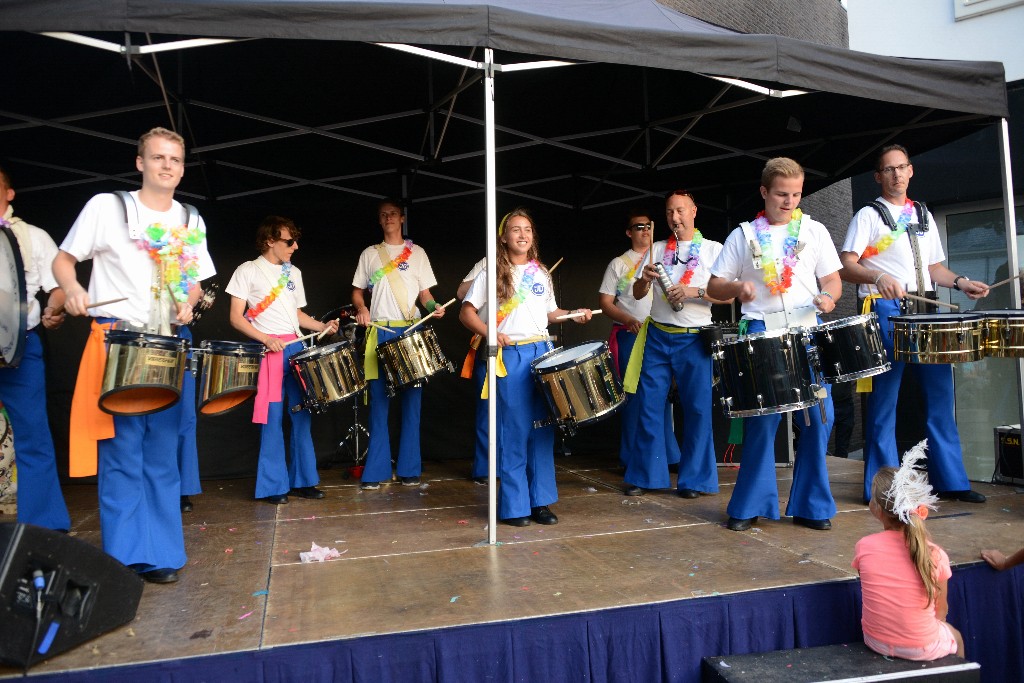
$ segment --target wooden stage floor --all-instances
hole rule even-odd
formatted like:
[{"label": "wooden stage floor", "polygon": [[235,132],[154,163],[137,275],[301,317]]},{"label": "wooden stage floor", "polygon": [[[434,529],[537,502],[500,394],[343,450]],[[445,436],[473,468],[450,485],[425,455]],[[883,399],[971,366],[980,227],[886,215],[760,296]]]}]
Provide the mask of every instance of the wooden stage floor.
[{"label": "wooden stage floor", "polygon": [[[731,532],[724,527],[725,511],[737,470],[720,468],[721,494],[683,501],[668,490],[628,499],[620,493],[622,472],[615,456],[576,455],[557,458],[560,501],[553,509],[561,520],[556,526],[498,527],[499,546],[480,546],[486,540],[487,489],[467,479],[469,463],[461,460],[426,463],[421,486],[383,485],[379,491],[363,492],[337,468],[321,471],[324,501],[293,500],[281,507],[251,500],[254,480],[204,481],[205,494],[193,498],[196,511],[183,515],[188,562],[175,585],[147,585],[134,622],[33,667],[33,674],[279,647],[294,644],[570,613],[802,584],[847,580],[856,576],[850,565],[855,540],[880,528],[860,499],[861,462],[829,457],[830,481],[839,509],[830,532],[809,531],[788,521],[762,521],[748,532]],[[1024,497],[1013,486],[974,485],[990,498],[986,504],[946,503],[928,519],[929,530],[956,564],[976,562],[983,547],[1015,551],[1024,536]],[[65,489],[77,539],[100,545],[95,485],[69,485]],[[339,550],[340,559],[304,565],[298,556],[313,544]],[[792,469],[778,469],[783,509]],[[0,677],[17,676],[14,669],[0,667]]]}]

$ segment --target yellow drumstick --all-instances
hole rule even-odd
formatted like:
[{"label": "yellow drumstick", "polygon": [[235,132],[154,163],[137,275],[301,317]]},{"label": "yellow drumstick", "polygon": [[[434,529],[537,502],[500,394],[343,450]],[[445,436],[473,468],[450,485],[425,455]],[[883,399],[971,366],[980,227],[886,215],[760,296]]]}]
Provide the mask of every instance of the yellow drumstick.
[{"label": "yellow drumstick", "polygon": [[403,330],[403,334],[409,332],[424,323],[430,318],[435,316],[438,308],[445,308],[455,302],[458,299],[454,297],[441,306],[437,307],[433,311],[422,318],[418,321]]},{"label": "yellow drumstick", "polygon": [[551,266],[548,270],[549,274],[553,272],[560,265],[564,259],[564,257],[558,259],[553,266]]}]

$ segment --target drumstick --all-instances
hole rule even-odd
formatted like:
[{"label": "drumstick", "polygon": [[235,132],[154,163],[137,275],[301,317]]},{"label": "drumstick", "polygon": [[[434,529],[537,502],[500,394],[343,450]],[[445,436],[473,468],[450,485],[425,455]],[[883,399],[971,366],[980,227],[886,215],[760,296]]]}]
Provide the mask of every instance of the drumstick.
[{"label": "drumstick", "polygon": [[551,266],[548,270],[549,274],[553,272],[560,265],[564,259],[564,257],[558,259],[553,266]]},{"label": "drumstick", "polygon": [[952,303],[947,303],[942,301],[929,299],[928,298],[911,294],[905,292],[904,296],[906,298],[938,306],[946,307],[958,312],[959,306]]},{"label": "drumstick", "polygon": [[380,331],[384,331],[393,334],[399,334],[399,332],[386,326],[382,326],[372,322],[368,322],[366,326],[375,328]]},{"label": "drumstick", "polygon": [[434,311],[423,317],[418,321],[403,330],[403,334],[407,333],[424,323],[431,317],[435,317],[437,308],[445,308],[455,302],[458,298],[453,298],[439,307],[435,307]]},{"label": "drumstick", "polygon": [[[87,305],[86,308],[88,309],[121,302],[127,300],[129,297],[121,297]],[[61,305],[54,309],[52,313],[53,316],[61,315],[65,310],[65,306]]]},{"label": "drumstick", "polygon": [[[321,339],[322,337],[328,333],[328,328],[325,327],[325,329],[321,331],[317,337],[317,340]],[[339,324],[339,328],[340,326],[340,318],[336,320]]]},{"label": "drumstick", "polygon": [[1023,271],[1012,277],[1003,280],[989,286],[990,290],[1000,286],[1002,286],[1022,277],[1024,277],[1024,271]]},{"label": "drumstick", "polygon": [[[571,313],[556,317],[555,320],[564,320],[582,317],[586,314],[585,311],[580,311]],[[603,312],[599,309],[591,309],[591,315],[597,315]]]}]

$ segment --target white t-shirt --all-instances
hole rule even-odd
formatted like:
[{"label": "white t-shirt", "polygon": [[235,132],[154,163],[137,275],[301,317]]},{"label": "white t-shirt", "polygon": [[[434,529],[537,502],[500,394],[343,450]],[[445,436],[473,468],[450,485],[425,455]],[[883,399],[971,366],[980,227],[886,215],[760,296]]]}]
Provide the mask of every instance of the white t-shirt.
[{"label": "white t-shirt", "polygon": [[[655,282],[650,286],[654,296],[650,315],[655,321],[684,327],[697,327],[711,324],[711,303],[706,300],[696,299],[686,299],[682,311],[673,310],[659,284]],[[698,256],[698,264],[688,286],[695,287],[705,287],[711,276],[711,267],[716,261],[723,248],[723,244],[704,238],[701,244]],[[686,271],[692,242],[679,242],[677,246],[677,263],[666,267],[667,274],[673,283],[678,283]],[[654,263],[662,262],[667,245],[667,239],[652,244],[651,255]],[[643,275],[638,271],[638,277]]]},{"label": "white t-shirt", "polygon": [[[651,290],[640,300],[634,299],[632,290],[634,279],[629,277],[622,292],[617,291],[619,281],[635,267],[645,256],[630,249],[621,256],[614,259],[608,264],[599,288],[599,293],[614,296],[616,307],[638,320],[643,321],[650,313],[653,296]],[[642,267],[637,266],[634,275],[642,273]]]},{"label": "white t-shirt", "polygon": [[476,277],[479,274],[486,269],[486,256],[477,262],[463,279],[462,282],[472,282]]},{"label": "white t-shirt", "polygon": [[[255,328],[264,333],[282,335],[294,333],[300,334],[297,311],[306,306],[306,302],[302,278],[300,270],[293,265],[290,270],[288,283],[273,302],[251,322]],[[231,296],[244,300],[249,308],[255,307],[267,296],[278,282],[283,271],[283,265],[275,265],[261,255],[257,259],[243,263],[235,270],[225,291]]]},{"label": "white t-shirt", "polygon": [[8,222],[18,226],[17,231],[28,236],[30,243],[28,250],[22,248],[23,258],[26,251],[31,255],[29,260],[24,263],[26,292],[28,306],[27,313],[27,329],[31,330],[40,324],[42,308],[35,295],[41,290],[48,293],[59,286],[53,275],[52,264],[58,252],[57,246],[48,233],[41,229],[13,216],[13,206],[9,205],[4,217]]},{"label": "white t-shirt", "polygon": [[[406,287],[406,304],[414,318],[420,318],[420,313],[416,305],[420,291],[436,286],[436,280],[426,253],[422,248],[414,244],[409,258],[392,272],[398,273]],[[371,321],[404,320],[405,315],[396,300],[389,281],[389,276],[385,275],[373,286],[369,307]],[[381,262],[376,245],[367,248],[361,253],[352,283],[353,287],[361,289],[369,289],[373,274],[385,266]],[[399,256],[405,248],[405,243],[398,245],[384,244],[391,261]]]},{"label": "white t-shirt", "polygon": [[[905,290],[911,292],[917,292],[917,282],[910,239],[906,234],[902,234],[886,251],[860,261],[867,268],[881,270],[901,282]],[[868,246],[873,245],[883,236],[891,232],[883,219],[871,205],[860,209],[852,218],[842,248],[843,252],[853,252],[860,256]],[[926,291],[935,290],[927,267],[944,261],[945,257],[938,230],[932,215],[928,212],[929,230],[918,237],[921,254],[923,279]],[[887,207],[895,222],[903,210],[902,206],[892,204],[879,197],[880,201]],[[874,285],[858,285],[858,295],[862,298],[878,292]],[[911,225],[919,221],[915,210],[910,220]]]},{"label": "white t-shirt", "polygon": [[[511,341],[519,341],[547,334],[547,314],[558,309],[555,299],[551,279],[545,270],[539,268],[535,271],[533,282],[525,298],[502,322],[497,330],[507,335]],[[481,272],[474,280],[464,301],[470,303],[476,308],[481,319],[486,321],[487,290],[486,279],[486,272]],[[514,280],[517,291],[527,269],[526,265],[515,265],[514,270]]]},{"label": "white t-shirt", "polygon": [[[741,304],[744,318],[763,320],[765,314],[804,307],[813,306],[813,299],[819,291],[817,279],[838,271],[842,267],[837,251],[825,226],[804,214],[798,239],[804,246],[800,252],[793,271],[792,286],[781,296],[771,294],[763,279],[765,270],[754,268],[752,255],[748,240],[754,237],[754,228],[750,226],[748,239],[742,228],[735,229],[726,240],[720,255],[711,267],[713,275],[729,280],[753,281],[756,286],[756,295],[753,302]],[[784,242],[787,235],[787,226],[771,226],[770,232],[777,273],[781,276],[784,268]]]},{"label": "white t-shirt", "polygon": [[[154,263],[145,249],[141,247],[129,236],[123,203],[115,194],[106,193],[91,197],[59,247],[80,262],[91,258],[94,262],[88,290],[90,301],[97,302],[128,296],[126,301],[90,309],[93,317],[112,317],[144,324],[149,322]],[[138,192],[131,192],[138,207],[139,224],[142,228],[159,223],[165,225],[182,225],[188,214],[179,202],[173,200],[171,210],[164,212],[155,211],[145,206],[138,198]],[[197,248],[199,281],[217,274],[206,246],[207,242],[204,238]],[[171,321],[176,314],[176,308],[171,305],[168,297],[162,297],[168,305]],[[205,234],[206,228],[201,216],[197,227]]]}]

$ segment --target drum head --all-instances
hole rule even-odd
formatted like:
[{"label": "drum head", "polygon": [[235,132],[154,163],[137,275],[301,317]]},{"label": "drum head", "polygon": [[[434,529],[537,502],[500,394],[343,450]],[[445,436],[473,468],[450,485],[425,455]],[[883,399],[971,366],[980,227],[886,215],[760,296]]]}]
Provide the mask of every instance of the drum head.
[{"label": "drum head", "polygon": [[256,342],[240,342],[217,340],[205,340],[200,344],[200,348],[208,350],[213,353],[224,355],[262,355],[265,348],[263,344]]},{"label": "drum head", "polygon": [[582,360],[596,356],[607,350],[607,344],[602,341],[591,341],[566,349],[557,349],[535,360],[534,369],[538,371],[558,370],[564,367],[570,367],[577,364]]},{"label": "drum head", "polygon": [[27,302],[24,265],[17,239],[10,228],[4,226],[0,231],[0,352],[5,363],[10,366],[18,365],[24,352],[25,340],[27,329]]},{"label": "drum head", "polygon": [[925,313],[918,314],[895,316],[890,317],[891,321],[904,323],[926,323],[930,324],[953,323],[969,322],[974,321],[983,320],[985,316],[975,313]]},{"label": "drum head", "polygon": [[1008,319],[1015,319],[1019,318],[1024,319],[1024,310],[1016,309],[1003,309],[999,310],[989,310],[980,312],[974,311],[983,315],[983,317],[989,318]]}]

